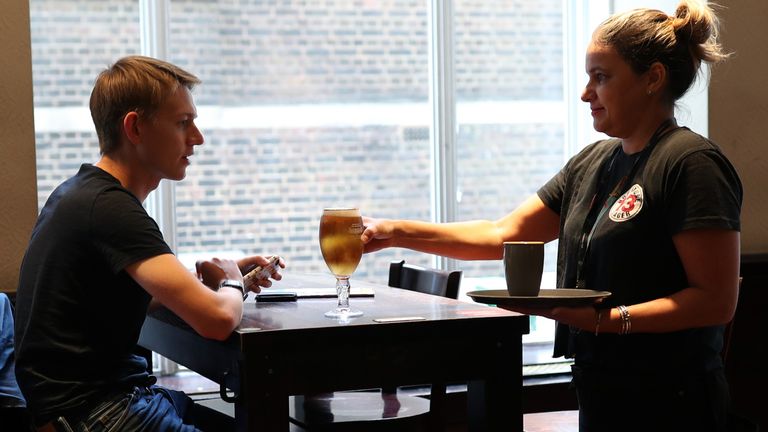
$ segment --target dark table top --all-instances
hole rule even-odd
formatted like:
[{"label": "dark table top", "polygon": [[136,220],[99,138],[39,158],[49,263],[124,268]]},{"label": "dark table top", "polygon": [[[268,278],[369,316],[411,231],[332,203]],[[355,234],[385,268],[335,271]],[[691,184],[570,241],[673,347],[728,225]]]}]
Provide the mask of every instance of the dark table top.
[{"label": "dark table top", "polygon": [[[507,334],[525,334],[529,331],[527,317],[514,312],[477,303],[470,303],[352,279],[352,290],[363,288],[374,289],[374,297],[354,297],[350,299],[350,306],[363,311],[364,315],[344,321],[325,317],[323,313],[336,307],[336,298],[301,298],[292,302],[257,302],[251,294],[244,306],[244,313],[241,323],[229,339],[223,342],[201,338],[185,323],[166,309],[161,308],[150,313],[142,333],[141,344],[220,383],[225,382],[230,389],[239,387],[230,371],[239,370],[240,361],[270,352],[284,358],[286,364],[313,360],[303,357],[302,352],[320,351],[331,344],[353,356],[359,354],[361,349],[372,351],[403,349],[417,351],[441,344],[455,352],[452,357],[473,356],[472,352],[463,352],[469,342],[502,337]],[[335,287],[335,280],[331,274],[304,274],[284,273],[284,279],[273,284],[272,290],[300,290]],[[393,322],[375,322],[376,318],[419,318]],[[390,352],[386,355],[401,355],[396,352]]]},{"label": "dark table top", "polygon": [[[469,320],[493,317],[519,317],[516,313],[475,303],[468,303],[442,297],[424,294],[363,281],[351,280],[353,294],[356,289],[374,290],[374,297],[350,297],[350,307],[363,311],[363,316],[342,321],[325,317],[323,313],[336,307],[336,298],[301,298],[301,294],[317,289],[334,288],[335,280],[332,275],[316,274],[297,274],[285,273],[282,281],[276,281],[272,287],[263,290],[267,292],[271,290],[293,290],[300,293],[300,298],[293,302],[256,302],[251,295],[245,305],[243,319],[236,332],[240,334],[287,329],[297,330],[380,325],[402,324],[419,321]],[[378,322],[373,320],[392,318],[416,318],[412,321]]]},{"label": "dark table top", "polygon": [[[514,407],[520,405],[521,371],[521,335],[528,332],[528,316],[477,303],[470,303],[366,282],[352,278],[352,287],[373,289],[373,297],[352,297],[349,305],[365,314],[345,321],[325,317],[323,313],[336,307],[336,298],[303,298],[290,302],[257,302],[251,294],[244,306],[243,320],[230,338],[222,342],[202,338],[184,323],[165,309],[154,310],[145,322],[140,344],[184,365],[221,384],[235,393],[243,393],[240,422],[243,429],[257,429],[268,423],[267,430],[284,430],[283,417],[288,395],[438,382],[484,382],[472,395],[489,414],[488,418],[493,430],[519,430],[522,426],[522,417]],[[329,274],[304,274],[284,273],[284,280],[275,283],[272,290],[302,290],[335,288],[335,279]],[[406,321],[378,322],[374,320],[407,317]],[[512,420],[508,414],[511,408],[516,413]]]}]

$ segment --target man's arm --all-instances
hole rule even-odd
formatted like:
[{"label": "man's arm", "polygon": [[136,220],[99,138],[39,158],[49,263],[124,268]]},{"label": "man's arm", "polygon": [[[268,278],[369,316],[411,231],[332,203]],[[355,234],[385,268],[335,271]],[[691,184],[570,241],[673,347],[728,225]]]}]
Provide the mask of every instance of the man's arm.
[{"label": "man's arm", "polygon": [[[220,340],[226,339],[241,321],[243,308],[242,294],[236,289],[226,287],[219,290],[214,290],[205,285],[172,254],[164,254],[136,262],[126,267],[127,273],[152,296],[154,302],[161,304],[179,316],[203,337]],[[242,276],[236,262],[228,260],[218,260],[222,265],[210,266],[209,274],[205,276],[209,280],[215,280],[218,287],[218,281],[226,279],[242,280]]]}]

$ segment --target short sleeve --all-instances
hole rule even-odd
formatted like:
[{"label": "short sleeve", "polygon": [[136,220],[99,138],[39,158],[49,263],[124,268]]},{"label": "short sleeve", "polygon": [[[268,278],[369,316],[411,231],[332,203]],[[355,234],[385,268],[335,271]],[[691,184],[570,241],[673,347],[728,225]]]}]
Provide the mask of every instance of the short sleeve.
[{"label": "short sleeve", "polygon": [[565,188],[565,168],[563,168],[537,191],[538,196],[547,207],[555,212],[555,213],[560,214],[563,203],[563,196]]},{"label": "short sleeve", "polygon": [[164,240],[157,224],[147,213],[139,201],[128,192],[120,188],[113,188],[102,192],[95,201],[91,214],[91,227],[94,245],[108,263],[111,269],[115,274],[121,271],[128,265],[137,261],[162,254],[172,253],[171,249]]},{"label": "short sleeve", "polygon": [[743,197],[742,185],[733,167],[718,150],[709,149],[693,152],[683,157],[668,178],[665,194],[666,200],[668,230],[672,234],[691,229],[706,228],[715,228],[739,231],[741,206]]}]

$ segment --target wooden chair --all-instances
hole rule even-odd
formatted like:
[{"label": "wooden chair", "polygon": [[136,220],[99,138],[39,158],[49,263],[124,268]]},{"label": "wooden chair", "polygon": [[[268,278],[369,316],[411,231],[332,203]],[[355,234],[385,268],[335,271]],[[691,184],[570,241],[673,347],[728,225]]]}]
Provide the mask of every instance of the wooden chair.
[{"label": "wooden chair", "polygon": [[[307,396],[292,397],[290,409],[291,421],[310,432],[319,431],[398,431],[443,430],[441,420],[444,416],[442,412],[446,390],[446,383],[432,383],[429,400],[416,396],[406,395],[395,387],[388,387],[373,391],[349,391]],[[389,279],[388,286],[457,299],[462,271],[451,272],[405,264],[403,260],[390,262]]]},{"label": "wooden chair", "polygon": [[[723,336],[723,346],[721,351],[721,355],[723,363],[725,366],[727,363],[729,353],[735,325],[736,317],[734,313],[734,316],[730,322],[725,326]],[[740,292],[743,283],[743,279],[741,276],[739,279],[738,286]]]},{"label": "wooden chair", "polygon": [[[731,351],[734,339],[738,340],[742,340],[742,337],[736,337],[736,324],[740,309],[738,307],[736,313],[731,321],[725,326],[723,337],[723,346],[721,354],[727,377],[729,381],[729,385],[733,387],[729,371],[739,366],[738,355],[735,361],[732,358]],[[729,432],[757,432],[761,429],[757,421],[747,416],[743,415],[732,406],[727,419],[728,423],[727,427]],[[743,304],[741,295],[743,283],[743,277],[739,277],[739,304]],[[742,341],[750,343],[746,339]]]},{"label": "wooden chair", "polygon": [[459,270],[450,272],[433,269],[428,269],[412,265],[406,264],[404,260],[390,262],[388,286],[395,287],[455,299],[457,299],[461,280],[462,272]]}]

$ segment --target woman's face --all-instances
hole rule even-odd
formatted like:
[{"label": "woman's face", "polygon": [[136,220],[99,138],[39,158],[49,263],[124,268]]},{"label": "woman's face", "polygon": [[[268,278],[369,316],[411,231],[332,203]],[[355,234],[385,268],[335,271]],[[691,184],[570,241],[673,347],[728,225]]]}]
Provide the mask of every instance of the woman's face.
[{"label": "woman's face", "polygon": [[595,43],[594,39],[588,47],[586,55],[586,70],[589,80],[582,94],[581,99],[590,105],[594,129],[610,136],[625,139],[629,138],[638,133],[637,129],[639,124],[644,124],[643,117],[647,116],[651,108],[651,99],[648,95],[647,81],[644,74],[639,75],[633,71],[629,64],[619,55],[613,47]]}]

